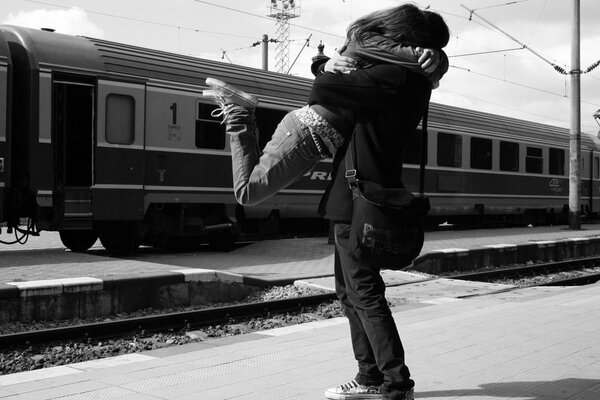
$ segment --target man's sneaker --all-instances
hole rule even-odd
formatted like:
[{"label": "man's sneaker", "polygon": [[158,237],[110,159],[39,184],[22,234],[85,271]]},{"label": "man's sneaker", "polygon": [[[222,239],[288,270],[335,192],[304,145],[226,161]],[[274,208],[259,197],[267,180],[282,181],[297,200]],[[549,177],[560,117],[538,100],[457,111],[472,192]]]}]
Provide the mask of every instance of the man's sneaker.
[{"label": "man's sneaker", "polygon": [[379,386],[367,386],[359,384],[356,380],[352,380],[337,387],[329,389],[325,392],[325,397],[329,399],[336,400],[357,399],[355,400],[372,399],[381,399],[382,397],[381,391]]},{"label": "man's sneaker", "polygon": [[206,78],[206,85],[211,88],[203,91],[203,96],[212,98],[214,102],[218,104],[222,108],[230,104],[234,104],[253,109],[258,105],[259,101],[253,96],[219,80],[212,78]]}]

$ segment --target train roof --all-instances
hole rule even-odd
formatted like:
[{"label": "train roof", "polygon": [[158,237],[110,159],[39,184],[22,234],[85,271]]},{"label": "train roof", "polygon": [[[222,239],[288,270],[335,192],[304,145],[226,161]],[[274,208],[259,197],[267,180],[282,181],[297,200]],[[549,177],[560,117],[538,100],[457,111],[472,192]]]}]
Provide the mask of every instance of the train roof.
[{"label": "train roof", "polygon": [[9,54],[9,49],[7,41],[3,34],[0,31],[0,63],[4,64],[5,66],[10,61]]},{"label": "train roof", "polygon": [[[429,125],[438,129],[450,129],[465,133],[492,135],[498,138],[510,140],[528,140],[535,143],[568,146],[570,138],[570,130],[565,128],[514,118],[442,104],[432,103],[430,108]],[[581,134],[582,146],[597,149],[597,144],[585,134]]]},{"label": "train roof", "polygon": [[[292,76],[264,70],[182,55],[87,37],[68,35],[42,30],[0,24],[0,59],[8,54],[7,41],[28,51],[33,69],[43,68],[75,73],[91,73],[110,78],[116,77],[158,82],[173,82],[203,87],[207,76],[214,76],[260,96],[262,100],[284,98],[299,105],[306,103],[313,79]],[[439,129],[450,129],[465,133],[494,135],[501,138],[517,140],[530,139],[534,142],[565,145],[569,142],[569,131],[564,128],[446,105],[432,103],[430,111],[430,126]],[[582,144],[590,148],[596,148],[594,141],[586,135],[582,135]]]},{"label": "train roof", "polygon": [[281,93],[285,93],[285,98],[305,104],[312,84],[312,80],[259,69],[187,56],[87,37],[67,35],[43,30],[4,25],[0,27],[0,31],[5,33],[11,41],[28,50],[33,56],[33,67],[84,73],[86,71],[111,77],[160,81],[201,86],[205,86],[205,77],[216,76],[241,88],[266,97],[281,97]]}]

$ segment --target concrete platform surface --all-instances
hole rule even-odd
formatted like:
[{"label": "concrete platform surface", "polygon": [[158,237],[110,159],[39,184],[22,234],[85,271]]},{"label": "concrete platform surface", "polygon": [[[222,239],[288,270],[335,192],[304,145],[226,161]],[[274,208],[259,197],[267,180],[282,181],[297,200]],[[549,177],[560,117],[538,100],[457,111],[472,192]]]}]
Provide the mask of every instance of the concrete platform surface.
[{"label": "concrete platform surface", "polygon": [[[583,287],[519,289],[498,294],[482,294],[460,299],[440,287],[465,284],[439,281],[441,285],[433,296],[416,300],[394,309],[394,316],[406,349],[408,365],[416,382],[416,398],[432,400],[472,399],[551,400],[600,400],[600,317],[600,283]],[[324,390],[352,378],[356,372],[345,317],[239,336],[205,341],[201,343],[5,376],[0,376],[0,400],[42,400],[49,399],[72,400],[112,399],[141,400],[173,399],[184,400],[250,400],[323,399]]]},{"label": "concrete platform surface", "polygon": [[[263,241],[240,247],[229,253],[215,252],[205,248],[196,251],[180,252],[159,251],[143,247],[139,252],[128,257],[111,257],[98,242],[87,253],[73,253],[64,249],[56,232],[42,232],[41,237],[31,237],[25,245],[0,245],[0,283],[16,282],[85,277],[98,277],[169,272],[174,270],[202,268],[238,274],[248,277],[267,280],[298,279],[333,274],[333,245],[327,244],[327,238],[316,238]],[[492,249],[502,246],[520,246],[535,243],[548,247],[548,243],[577,239],[600,243],[600,224],[587,224],[580,230],[570,230],[563,226],[426,232],[425,242],[420,257],[425,258],[432,256],[451,259],[454,255],[485,248]]]}]

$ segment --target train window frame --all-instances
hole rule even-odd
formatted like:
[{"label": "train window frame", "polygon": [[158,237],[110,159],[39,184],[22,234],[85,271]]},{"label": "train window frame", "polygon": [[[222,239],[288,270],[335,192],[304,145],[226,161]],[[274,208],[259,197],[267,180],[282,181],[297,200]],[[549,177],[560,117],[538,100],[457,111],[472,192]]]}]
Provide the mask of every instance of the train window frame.
[{"label": "train window frame", "polygon": [[564,176],[566,172],[565,155],[566,153],[564,149],[551,147],[549,149],[549,175],[557,175]]},{"label": "train window frame", "polygon": [[470,167],[474,169],[488,170],[492,170],[493,153],[493,141],[487,138],[471,137],[470,140]]},{"label": "train window frame", "polygon": [[593,179],[599,179],[600,177],[600,158],[598,157],[594,157],[593,162]]},{"label": "train window frame", "polygon": [[[530,173],[543,174],[543,162],[544,158],[543,153],[543,148],[535,146],[526,146],[526,159],[525,172]],[[539,155],[537,154],[539,151]]]},{"label": "train window frame", "polygon": [[107,142],[111,144],[130,145],[134,143],[135,139],[135,118],[136,102],[134,96],[118,93],[110,93],[106,95],[105,106],[105,138]]},{"label": "train window frame", "polygon": [[505,141],[500,141],[499,150],[499,168],[501,171],[514,172],[518,172],[520,167],[520,147],[519,143],[515,142]]},{"label": "train window frame", "polygon": [[[438,132],[437,137],[437,164],[438,166],[462,168],[462,136],[458,134],[443,132]],[[441,146],[440,144],[449,144],[453,146]],[[445,140],[448,143],[444,143]]]},{"label": "train window frame", "polygon": [[196,148],[202,149],[221,150],[225,150],[226,146],[226,137],[225,126],[222,122],[222,117],[218,116],[216,117],[211,114],[217,107],[216,105],[203,102],[199,100],[196,102],[195,125],[195,137],[194,141]]}]

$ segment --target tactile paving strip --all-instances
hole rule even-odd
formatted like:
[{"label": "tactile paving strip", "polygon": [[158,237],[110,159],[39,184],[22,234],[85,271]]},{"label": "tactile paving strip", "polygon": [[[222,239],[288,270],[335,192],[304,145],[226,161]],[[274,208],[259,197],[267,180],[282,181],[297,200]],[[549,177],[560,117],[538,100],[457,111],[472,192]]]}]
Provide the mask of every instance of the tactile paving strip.
[{"label": "tactile paving strip", "polygon": [[300,348],[285,350],[259,355],[221,364],[173,373],[132,382],[115,387],[100,389],[78,394],[59,397],[60,400],[96,400],[130,398],[136,393],[146,393],[154,390],[202,380],[209,378],[245,370],[257,368],[278,361],[296,359],[348,346],[348,340],[343,339],[333,341],[309,345]]}]

